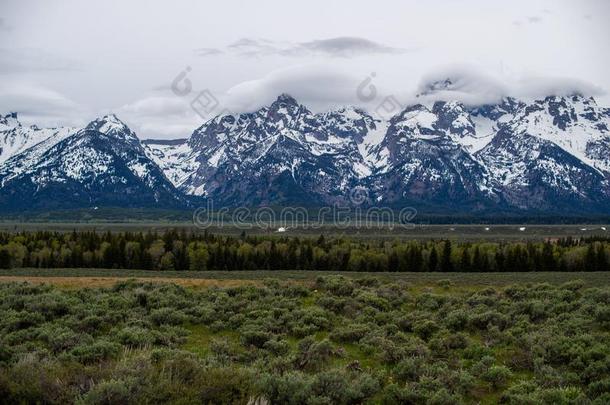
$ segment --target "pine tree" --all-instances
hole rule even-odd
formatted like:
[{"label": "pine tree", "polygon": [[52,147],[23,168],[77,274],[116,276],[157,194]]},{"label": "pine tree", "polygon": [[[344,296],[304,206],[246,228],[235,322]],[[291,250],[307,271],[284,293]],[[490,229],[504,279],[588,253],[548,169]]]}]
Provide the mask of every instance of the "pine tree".
[{"label": "pine tree", "polygon": [[438,255],[436,251],[436,249],[433,245],[429,258],[428,267],[429,271],[434,272],[438,270]]},{"label": "pine tree", "polygon": [[596,253],[594,248],[593,243],[589,243],[587,249],[584,260],[584,271],[596,271],[597,260]]},{"label": "pine tree", "polygon": [[452,272],[453,270],[453,265],[451,261],[451,250],[452,252],[451,242],[448,240],[444,242],[443,251],[441,259],[441,271],[444,272]]},{"label": "pine tree", "polygon": [[4,248],[0,248],[0,269],[10,269],[11,267],[11,257],[8,251]]},{"label": "pine tree", "polygon": [[460,264],[460,271],[465,272],[470,272],[471,270],[471,260],[468,248],[464,246],[462,253]]},{"label": "pine tree", "polygon": [[485,270],[484,269],[485,265],[484,265],[482,256],[480,251],[479,246],[476,246],[474,252],[472,261],[472,265],[473,271],[477,272],[481,272]]},{"label": "pine tree", "polygon": [[388,267],[387,271],[393,272],[397,272],[399,269],[399,258],[397,254],[393,249],[389,256],[388,261]]},{"label": "pine tree", "polygon": [[495,256],[495,267],[494,271],[501,272],[507,271],[505,267],[505,257],[503,251],[499,249],[499,250],[496,251]]},{"label": "pine tree", "polygon": [[547,241],[543,246],[541,262],[542,267],[541,267],[543,271],[556,271],[557,267],[557,263],[556,263],[553,251],[553,247],[551,243]]},{"label": "pine tree", "polygon": [[608,262],[606,254],[604,245],[600,242],[597,248],[596,261],[596,270],[599,271],[605,271],[609,270],[608,267]]}]

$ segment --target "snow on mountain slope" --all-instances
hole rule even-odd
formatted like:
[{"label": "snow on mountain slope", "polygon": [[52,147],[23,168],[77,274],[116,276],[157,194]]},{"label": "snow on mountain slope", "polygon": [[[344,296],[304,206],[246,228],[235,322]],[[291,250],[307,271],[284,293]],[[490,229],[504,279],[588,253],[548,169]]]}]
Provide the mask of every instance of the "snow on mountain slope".
[{"label": "snow on mountain slope", "polygon": [[186,139],[182,139],[177,142],[167,142],[151,140],[144,141],[146,155],[159,166],[167,178],[171,181],[174,186],[178,188],[187,180],[189,176],[195,172],[198,166],[194,158],[193,152]]},{"label": "snow on mountain slope", "polygon": [[374,194],[374,200],[394,204],[405,202],[422,203],[426,201],[437,204],[443,201],[450,203],[458,202],[464,206],[468,204],[486,203],[488,199],[495,199],[494,194],[488,183],[486,169],[470,155],[462,140],[474,134],[474,126],[462,106],[456,103],[438,103],[434,104],[432,110],[421,104],[410,106],[392,118],[383,141],[373,149],[379,158],[384,157],[387,162],[385,167],[370,179],[370,187]]},{"label": "snow on mountain slope", "polygon": [[11,129],[21,125],[21,124],[18,119],[17,114],[18,113],[13,112],[6,115],[0,115],[0,131],[3,131]]},{"label": "snow on mountain slope", "polygon": [[315,114],[288,95],[282,94],[270,105],[250,113],[217,116],[197,128],[189,139],[172,141],[140,141],[130,129],[113,115],[97,119],[81,130],[24,128],[13,113],[0,118],[0,207],[65,205],[86,206],[105,203],[121,206],[178,206],[199,198],[212,199],[218,206],[295,205],[316,205],[352,202],[350,193],[357,187],[368,191],[364,204],[414,205],[418,207],[461,211],[494,210],[549,210],[610,213],[610,110],[597,106],[595,100],[577,95],[526,102],[508,97],[492,105],[470,106],[452,100],[410,105],[388,120],[375,119],[363,110],[351,107]]},{"label": "snow on mountain slope", "polygon": [[25,201],[32,207],[44,206],[61,207],[84,206],[95,204],[126,206],[148,206],[158,204],[169,206],[181,206],[184,201],[154,162],[148,158],[136,135],[113,114],[93,121],[84,128],[45,148],[36,146],[14,156],[0,168],[0,207],[13,207]]},{"label": "snow on mountain slope", "polygon": [[509,126],[501,129],[490,144],[476,154],[487,168],[496,187],[502,190],[502,195],[509,205],[522,209],[552,210],[559,209],[576,209],[584,204],[596,209],[607,210],[610,193],[607,180],[597,171],[551,141],[524,132],[520,133],[513,132]]},{"label": "snow on mountain slope", "polygon": [[[252,113],[215,117],[196,130],[187,143],[192,150],[179,157],[188,163],[189,169],[183,172],[187,176],[179,185],[187,194],[207,196],[217,195],[222,189],[223,196],[237,194],[239,188],[250,189],[253,194],[258,194],[248,183],[256,184],[258,179],[269,184],[281,179],[290,183],[291,193],[305,193],[316,189],[318,197],[334,199],[333,195],[345,193],[349,185],[371,174],[375,163],[368,151],[372,144],[381,140],[382,134],[371,137],[370,133],[377,130],[379,122],[361,110],[354,108],[345,108],[315,115],[289,95],[282,94],[270,105]],[[165,161],[175,159],[164,153]],[[234,191],[228,191],[226,187],[234,187]],[[170,163],[164,163],[162,167],[169,167]]]},{"label": "snow on mountain slope", "polygon": [[0,165],[12,157],[40,143],[49,144],[48,140],[52,138],[53,142],[58,142],[76,130],[73,128],[39,128],[35,126],[27,127],[23,126],[19,121],[16,113],[11,113],[5,116],[0,116]]},{"label": "snow on mountain slope", "polygon": [[[525,210],[540,203],[541,198],[555,198],[565,203],[583,200],[591,202],[593,190],[605,190],[607,185],[599,174],[590,173],[592,162],[601,170],[608,162],[607,152],[610,142],[605,135],[607,110],[596,107],[593,101],[556,98],[555,103],[582,104],[574,107],[579,122],[575,123],[556,118],[563,113],[548,99],[544,107],[506,97],[499,104],[469,107],[455,101],[438,101],[429,106],[417,105],[409,106],[388,121],[376,120],[358,108],[345,108],[315,115],[288,95],[281,95],[273,104],[252,113],[215,117],[197,129],[188,141],[169,144],[146,144],[146,153],[164,172],[174,185],[187,194],[211,198],[222,204],[254,204],[292,201],[324,203],[347,200],[347,195],[355,186],[369,189],[369,202],[431,202],[435,204],[480,207],[503,204]],[[579,131],[594,134],[583,144],[568,139]]]},{"label": "snow on mountain slope", "polygon": [[575,95],[568,97],[549,96],[543,100],[537,100],[519,113],[510,125],[512,133],[529,134],[554,143],[583,162],[600,171],[610,172],[610,149],[608,145],[610,141],[610,115],[606,109],[598,107],[593,98],[586,98],[580,95]]}]

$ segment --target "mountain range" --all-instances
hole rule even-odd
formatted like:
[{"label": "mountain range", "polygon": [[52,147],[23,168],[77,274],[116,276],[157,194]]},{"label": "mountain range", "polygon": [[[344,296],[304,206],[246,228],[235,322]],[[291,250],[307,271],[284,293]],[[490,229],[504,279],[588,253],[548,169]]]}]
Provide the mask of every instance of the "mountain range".
[{"label": "mountain range", "polygon": [[398,209],[407,206],[434,213],[610,214],[610,109],[598,106],[593,98],[577,94],[525,101],[507,97],[496,104],[471,107],[456,101],[440,101],[411,105],[387,120],[376,118],[359,108],[348,107],[317,114],[284,93],[271,104],[251,113],[215,116],[195,130],[189,138],[169,141],[142,140],[113,114],[98,118],[82,128],[42,128],[21,125],[15,113],[0,117],[0,208],[1,212],[99,207],[150,207],[179,209],[193,207],[211,199],[215,207],[258,206],[264,205],[317,207],[332,204],[388,207]]}]

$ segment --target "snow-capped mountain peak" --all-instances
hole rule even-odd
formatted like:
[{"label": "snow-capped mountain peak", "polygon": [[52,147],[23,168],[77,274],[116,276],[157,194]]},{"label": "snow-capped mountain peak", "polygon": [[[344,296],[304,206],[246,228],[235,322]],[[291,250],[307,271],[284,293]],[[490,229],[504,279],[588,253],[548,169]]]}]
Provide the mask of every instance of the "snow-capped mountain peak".
[{"label": "snow-capped mountain peak", "polygon": [[[566,96],[550,96],[530,102],[507,97],[494,104],[473,106],[452,99],[408,106],[388,120],[375,119],[363,109],[346,107],[315,114],[288,94],[281,94],[276,100],[254,112],[216,116],[198,127],[188,139],[174,142],[140,142],[135,133],[113,113],[96,119],[80,130],[46,129],[20,126],[15,113],[0,117],[0,148],[0,203],[14,204],[18,195],[41,204],[51,190],[60,194],[68,190],[65,200],[107,202],[123,205],[135,204],[177,204],[185,198],[210,198],[219,206],[274,204],[318,205],[351,202],[350,193],[356,186],[369,191],[363,204],[380,203],[396,206],[433,207],[458,211],[496,209],[509,210],[578,210],[610,213],[610,110],[597,105],[594,99],[577,94]],[[448,79],[432,85],[427,91],[451,90],[456,84]]]},{"label": "snow-capped mountain peak", "polygon": [[131,142],[139,142],[139,141],[135,133],[122,121],[114,114],[108,114],[94,120],[89,123],[84,129],[90,131],[95,131],[112,137],[116,137]]},{"label": "snow-capped mountain peak", "polygon": [[13,197],[2,202],[9,207],[18,207],[26,204],[32,208],[51,207],[87,207],[91,205],[130,206],[153,206],[160,203],[169,206],[184,206],[185,198],[176,191],[155,162],[147,157],[144,148],[133,131],[114,115],[107,115],[93,121],[80,130],[58,129],[38,143],[14,155],[0,167],[0,192]]},{"label": "snow-capped mountain peak", "polygon": [[610,118],[605,109],[598,107],[594,99],[575,94],[570,96],[551,96],[535,101],[517,113],[510,125],[510,130],[514,133],[531,135],[552,142],[591,167],[603,171],[610,171]]},{"label": "snow-capped mountain peak", "polygon": [[11,113],[4,115],[0,115],[0,131],[4,131],[13,128],[21,126],[21,124],[18,119],[18,116],[16,112],[11,112]]},{"label": "snow-capped mountain peak", "polygon": [[60,141],[76,130],[70,127],[50,128],[40,128],[34,125],[28,127],[22,125],[18,118],[18,114],[13,112],[3,116],[0,115],[0,164],[7,161],[13,157],[36,147],[37,152],[32,152],[32,154],[40,153],[47,148]]}]

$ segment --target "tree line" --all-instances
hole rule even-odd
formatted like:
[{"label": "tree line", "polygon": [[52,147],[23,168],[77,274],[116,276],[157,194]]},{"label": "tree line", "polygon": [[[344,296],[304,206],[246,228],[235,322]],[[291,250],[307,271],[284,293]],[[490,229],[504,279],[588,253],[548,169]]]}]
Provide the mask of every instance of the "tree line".
[{"label": "tree line", "polygon": [[314,270],[388,272],[502,272],[535,271],[610,271],[610,238],[564,239],[534,242],[457,242],[448,240],[410,241],[395,240],[391,241],[360,240],[343,237],[253,236],[247,235],[233,236],[171,231],[162,233],[142,232],[101,233],[88,231],[62,233],[58,232],[38,231],[40,232],[0,233],[0,268],[36,267],[41,268],[106,268],[160,270]]}]

